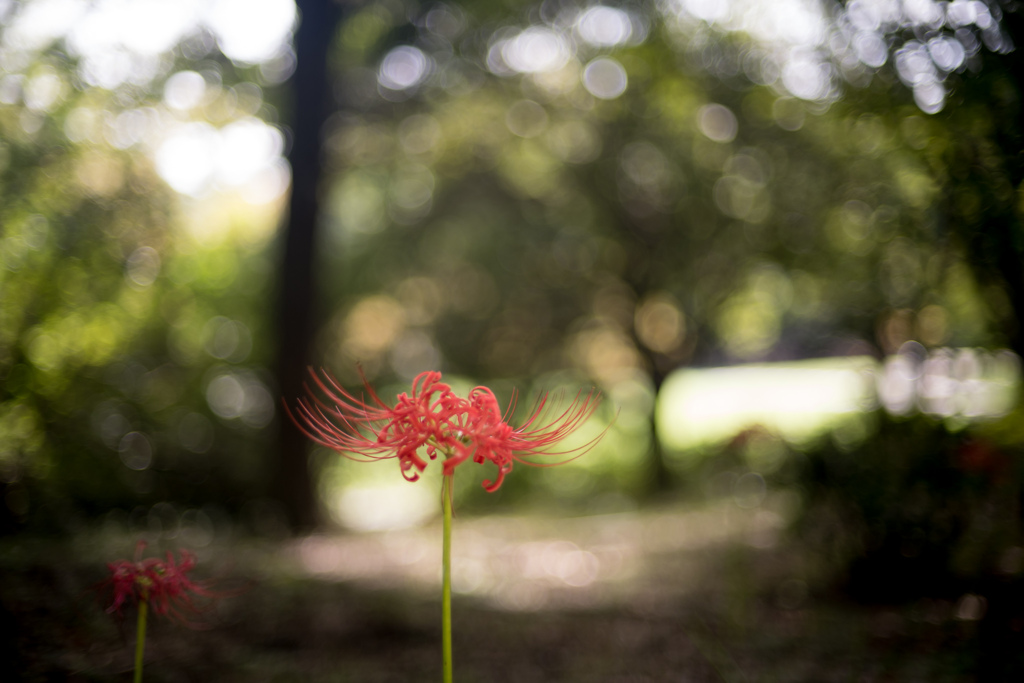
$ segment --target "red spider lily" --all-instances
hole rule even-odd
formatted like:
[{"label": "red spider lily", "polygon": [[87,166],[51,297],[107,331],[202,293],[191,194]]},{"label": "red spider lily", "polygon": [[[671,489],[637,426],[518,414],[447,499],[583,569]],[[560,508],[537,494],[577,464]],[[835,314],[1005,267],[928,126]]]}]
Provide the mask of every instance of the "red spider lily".
[{"label": "red spider lily", "polygon": [[[548,395],[542,396],[529,418],[518,428],[511,427],[501,413],[496,398],[490,389],[480,386],[471,390],[469,401],[474,412],[470,420],[466,440],[473,448],[473,460],[478,463],[493,462],[498,468],[497,477],[492,481],[484,480],[483,485],[487,491],[492,492],[498,489],[516,461],[535,466],[550,466],[564,464],[567,460],[556,462],[537,462],[526,459],[535,456],[570,456],[570,460],[580,456],[596,444],[603,437],[603,433],[583,446],[565,451],[552,451],[553,446],[577,430],[596,410],[601,398],[594,391],[586,395],[579,394],[565,411],[545,424],[541,424],[546,413]],[[511,413],[514,407],[514,400],[505,414]]]},{"label": "red spider lily", "polygon": [[121,608],[130,601],[135,604],[145,600],[157,615],[165,615],[184,623],[188,623],[185,612],[195,613],[200,611],[193,600],[194,596],[210,598],[217,596],[203,585],[188,578],[188,573],[196,567],[195,555],[182,549],[180,561],[175,561],[173,553],[168,552],[165,560],[154,558],[140,559],[146,544],[143,540],[136,545],[135,561],[121,560],[107,564],[112,576],[101,586],[111,586],[113,591],[113,602],[106,612],[121,615]]},{"label": "red spider lily", "polygon": [[295,413],[285,404],[286,411],[301,431],[314,441],[344,454],[372,460],[398,457],[404,478],[415,482],[428,463],[418,454],[422,447],[429,459],[435,459],[438,451],[449,452],[456,447],[456,431],[453,427],[464,408],[464,401],[453,394],[449,386],[440,382],[441,375],[437,372],[420,373],[413,381],[411,395],[400,394],[394,407],[387,406],[364,378],[364,384],[370,399],[364,401],[347,392],[326,372],[317,373],[310,368],[310,375],[323,398],[306,385],[307,397],[297,400]]},{"label": "red spider lily", "polygon": [[553,445],[575,431],[593,414],[599,402],[598,394],[578,395],[567,410],[546,424],[540,425],[547,403],[547,396],[543,397],[528,420],[520,428],[513,428],[506,421],[491,390],[485,387],[475,387],[467,400],[455,395],[437,372],[425,372],[414,378],[411,395],[400,394],[393,408],[384,403],[364,378],[364,385],[370,400],[361,400],[346,391],[325,372],[309,371],[318,392],[306,385],[307,397],[298,399],[294,414],[286,404],[285,409],[301,431],[314,441],[355,459],[371,460],[397,458],[406,479],[416,481],[428,463],[419,455],[420,450],[432,461],[440,451],[444,456],[443,473],[453,475],[456,466],[470,458],[477,463],[493,462],[499,469],[495,480],[482,482],[487,491],[497,491],[515,461],[536,465],[561,464],[532,462],[523,458],[541,455],[580,455],[594,445],[600,437],[573,451],[554,452]]}]

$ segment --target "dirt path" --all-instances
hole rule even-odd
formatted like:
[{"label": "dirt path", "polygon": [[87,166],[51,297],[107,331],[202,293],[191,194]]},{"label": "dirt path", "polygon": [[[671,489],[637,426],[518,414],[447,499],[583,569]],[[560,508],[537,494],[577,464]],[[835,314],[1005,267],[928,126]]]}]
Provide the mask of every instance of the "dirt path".
[{"label": "dirt path", "polygon": [[[970,681],[975,622],[956,618],[953,604],[927,603],[897,609],[854,606],[829,597],[814,562],[781,540],[787,506],[782,498],[748,511],[730,504],[556,520],[539,517],[490,517],[456,520],[453,566],[456,681],[475,682],[807,681]],[[430,681],[439,678],[440,529],[430,524],[419,529],[352,535],[321,535],[275,542],[217,536],[199,551],[200,566],[227,588],[245,588],[241,595],[220,600],[203,617],[210,628],[194,631],[169,622],[152,622],[146,653],[146,681],[326,681],[381,682]],[[66,543],[13,537],[0,544],[2,621],[12,636],[4,640],[2,681],[130,681],[134,623],[116,625],[88,588],[103,577],[104,562],[130,554],[135,538],[95,532]],[[154,550],[176,547],[173,539],[154,540]]]}]

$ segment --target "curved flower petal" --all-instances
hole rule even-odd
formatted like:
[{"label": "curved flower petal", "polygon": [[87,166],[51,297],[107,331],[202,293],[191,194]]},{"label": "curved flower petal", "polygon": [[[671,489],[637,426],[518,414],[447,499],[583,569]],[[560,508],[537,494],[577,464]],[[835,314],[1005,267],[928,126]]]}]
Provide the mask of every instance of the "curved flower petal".
[{"label": "curved flower petal", "polygon": [[305,385],[306,395],[296,401],[294,412],[286,402],[285,410],[301,431],[314,441],[355,460],[398,459],[402,474],[407,480],[415,481],[439,452],[444,456],[443,473],[451,476],[457,466],[470,459],[479,464],[493,462],[499,470],[495,479],[482,482],[487,491],[496,491],[517,461],[532,465],[548,466],[562,463],[534,462],[526,459],[534,456],[567,455],[577,457],[591,448],[603,434],[582,447],[561,452],[550,450],[554,445],[578,429],[596,410],[601,397],[596,392],[580,393],[565,411],[543,424],[549,397],[543,396],[525,423],[514,429],[507,421],[515,406],[514,397],[504,414],[492,390],[482,386],[475,387],[466,399],[456,396],[437,372],[423,372],[413,380],[410,393],[399,394],[393,407],[386,405],[363,377],[367,398],[361,399],[346,391],[327,372],[309,369],[313,385]]}]

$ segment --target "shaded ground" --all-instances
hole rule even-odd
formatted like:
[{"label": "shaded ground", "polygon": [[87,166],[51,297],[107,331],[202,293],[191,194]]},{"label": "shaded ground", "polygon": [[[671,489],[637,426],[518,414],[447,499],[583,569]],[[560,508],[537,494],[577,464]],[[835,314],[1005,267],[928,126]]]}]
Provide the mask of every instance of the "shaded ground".
[{"label": "shaded ground", "polygon": [[[929,600],[898,608],[855,606],[827,594],[823,574],[803,553],[779,539],[785,516],[784,499],[751,511],[728,505],[559,520],[517,517],[458,519],[454,539],[454,645],[457,682],[804,681],[972,681],[977,623],[961,604]],[[203,617],[209,628],[194,631],[171,622],[152,621],[146,654],[146,681],[308,681],[399,682],[439,680],[439,527],[409,531],[312,537],[276,542],[220,537],[199,551],[201,569],[227,590],[244,589],[241,595],[220,600]],[[135,539],[96,532],[67,543],[14,537],[0,543],[0,603],[3,609],[2,681],[131,681],[134,613],[118,626],[89,587],[103,578],[104,562],[131,555]],[[176,547],[167,538],[152,551]]]}]

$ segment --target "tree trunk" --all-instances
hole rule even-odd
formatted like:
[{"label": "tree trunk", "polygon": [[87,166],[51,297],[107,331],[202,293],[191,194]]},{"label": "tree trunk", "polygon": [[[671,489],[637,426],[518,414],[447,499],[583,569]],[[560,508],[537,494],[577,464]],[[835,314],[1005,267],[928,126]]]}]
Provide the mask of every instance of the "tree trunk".
[{"label": "tree trunk", "polygon": [[[283,400],[290,402],[300,395],[307,368],[314,331],[317,327],[315,300],[314,255],[319,217],[319,188],[323,169],[321,149],[322,130],[333,108],[327,65],[328,50],[341,16],[340,6],[329,0],[297,0],[300,22],[295,38],[297,65],[291,81],[291,113],[292,143],[288,157],[292,171],[292,191],[282,243],[283,255],[279,271],[277,325],[279,337],[276,366],[277,387]],[[281,419],[272,494],[284,507],[289,525],[295,531],[310,530],[320,518],[308,458],[309,442],[288,419]]]}]

